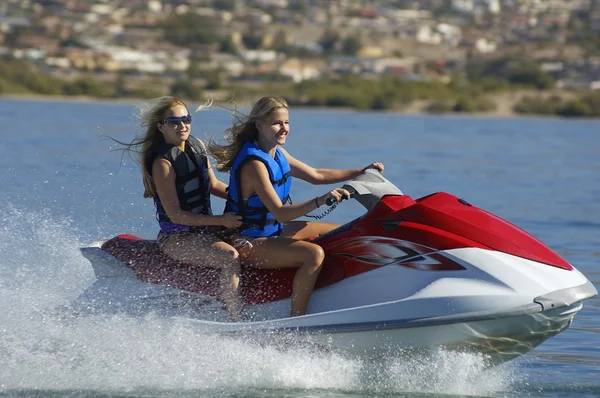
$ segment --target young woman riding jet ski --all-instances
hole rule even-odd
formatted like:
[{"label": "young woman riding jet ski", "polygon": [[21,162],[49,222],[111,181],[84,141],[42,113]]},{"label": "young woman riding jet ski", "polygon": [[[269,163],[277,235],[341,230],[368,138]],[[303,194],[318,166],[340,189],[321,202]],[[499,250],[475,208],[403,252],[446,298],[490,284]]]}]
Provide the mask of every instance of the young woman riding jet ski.
[{"label": "young woman riding jet ski", "polygon": [[221,270],[220,284],[222,298],[226,304],[233,320],[239,320],[241,308],[238,297],[240,259],[237,250],[227,242],[231,234],[226,231],[242,226],[241,217],[230,212],[222,215],[213,215],[210,199],[210,193],[222,198],[227,198],[226,185],[217,179],[212,169],[203,143],[191,135],[192,116],[184,102],[176,97],[165,96],[157,99],[147,109],[143,107],[139,116],[146,131],[144,135],[136,138],[129,144],[114,140],[125,146],[125,150],[132,150],[138,153],[144,185],[144,197],[153,198],[156,208],[156,215],[160,228],[157,240],[161,250],[170,257],[175,260],[199,267],[217,268]]},{"label": "young woman riding jet ski", "polygon": [[282,148],[290,132],[289,107],[284,99],[275,97],[264,97],[255,103],[247,117],[236,117],[236,122],[225,133],[227,144],[221,145],[209,141],[209,152],[217,160],[216,167],[219,171],[230,173],[226,210],[242,216],[243,223],[239,235],[249,240],[250,244],[237,248],[245,264],[261,268],[276,268],[299,267],[293,282],[291,316],[305,315],[308,303],[324,259],[324,251],[319,245],[302,240],[333,230],[338,225],[315,222],[290,221],[305,215],[331,200],[338,201],[351,196],[344,188],[336,188],[322,195],[302,203],[294,204],[289,203],[289,194],[292,176],[313,184],[333,184],[355,178],[367,168],[373,168],[383,172],[383,163],[375,162],[364,168],[341,170],[314,168],[295,158]]}]

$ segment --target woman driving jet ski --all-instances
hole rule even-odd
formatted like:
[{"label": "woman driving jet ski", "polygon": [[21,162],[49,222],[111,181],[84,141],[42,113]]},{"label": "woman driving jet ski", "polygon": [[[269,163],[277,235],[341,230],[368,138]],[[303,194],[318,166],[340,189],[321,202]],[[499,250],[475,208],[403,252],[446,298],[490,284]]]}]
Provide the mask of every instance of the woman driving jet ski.
[{"label": "woman driving jet ski", "polygon": [[[243,224],[238,235],[251,243],[237,248],[245,264],[260,268],[276,268],[299,267],[293,282],[291,316],[304,315],[324,258],[324,251],[316,244],[303,240],[332,230],[339,225],[318,222],[290,221],[303,216],[321,206],[329,200],[339,201],[351,195],[346,189],[338,188],[302,203],[294,204],[289,203],[289,194],[292,176],[313,184],[334,184],[352,179],[360,175],[365,168],[342,170],[314,168],[294,158],[283,147],[290,132],[289,123],[289,107],[285,99],[274,97],[263,97],[254,104],[249,115],[244,117],[237,116],[233,126],[225,132],[227,143],[222,145],[209,141],[209,152],[217,160],[216,167],[219,171],[230,172],[226,211],[232,211],[242,216]],[[383,164],[375,162],[367,166],[383,172]]]}]

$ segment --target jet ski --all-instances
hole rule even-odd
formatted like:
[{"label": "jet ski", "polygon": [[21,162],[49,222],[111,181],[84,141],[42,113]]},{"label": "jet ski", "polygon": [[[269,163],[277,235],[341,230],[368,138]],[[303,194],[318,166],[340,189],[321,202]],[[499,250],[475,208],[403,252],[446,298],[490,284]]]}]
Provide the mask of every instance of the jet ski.
[{"label": "jet ski", "polygon": [[325,261],[305,316],[289,317],[292,282],[296,269],[265,270],[242,266],[240,293],[245,303],[244,322],[230,322],[223,304],[218,298],[218,271],[175,262],[160,251],[156,242],[131,235],[119,235],[80,249],[93,268],[97,280],[72,303],[79,311],[175,317],[212,333],[235,336],[249,336],[267,341],[306,341],[312,346],[359,354],[381,354],[391,350],[428,349],[434,347],[478,351],[489,355],[493,362],[502,362],[527,352],[568,327],[586,299],[596,296],[598,291],[586,277],[546,245],[522,229],[449,193],[437,192],[415,200],[404,193],[375,170],[368,170],[344,186],[367,211],[364,215],[312,240],[325,250]]}]

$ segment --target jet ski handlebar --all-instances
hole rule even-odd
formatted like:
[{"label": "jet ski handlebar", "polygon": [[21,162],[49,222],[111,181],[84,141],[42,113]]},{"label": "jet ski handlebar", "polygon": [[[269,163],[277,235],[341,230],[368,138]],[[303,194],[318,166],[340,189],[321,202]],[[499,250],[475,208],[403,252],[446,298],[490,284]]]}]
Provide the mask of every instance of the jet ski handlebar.
[{"label": "jet ski handlebar", "polygon": [[[364,206],[368,210],[373,209],[379,202],[383,196],[390,195],[403,195],[403,192],[387,179],[376,169],[366,169],[361,174],[351,181],[345,184],[343,188],[349,191],[352,197]],[[337,201],[333,198],[328,198],[325,203],[329,206],[333,205]]]},{"label": "jet ski handlebar", "polygon": [[[331,206],[335,203],[338,203],[346,199],[347,198],[343,197],[338,201],[333,197],[330,197],[326,199],[326,204],[327,206]],[[353,194],[352,191],[350,196],[351,198],[355,196]]]}]

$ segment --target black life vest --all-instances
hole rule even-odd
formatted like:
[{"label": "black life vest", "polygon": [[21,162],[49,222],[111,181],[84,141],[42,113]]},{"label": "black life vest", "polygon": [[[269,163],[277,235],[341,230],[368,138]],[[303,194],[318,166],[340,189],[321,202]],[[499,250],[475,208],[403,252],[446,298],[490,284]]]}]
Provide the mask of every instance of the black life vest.
[{"label": "black life vest", "polygon": [[[146,159],[146,167],[149,173],[152,174],[152,165],[157,155],[169,161],[176,173],[176,190],[180,206],[182,210],[204,215],[212,215],[210,199],[210,180],[208,172],[208,160],[206,152],[198,139],[189,135],[184,153],[174,145],[163,143],[151,148]],[[156,209],[156,216],[162,231],[169,232],[190,229],[190,226],[175,224],[169,219],[157,193],[154,197]]]}]

